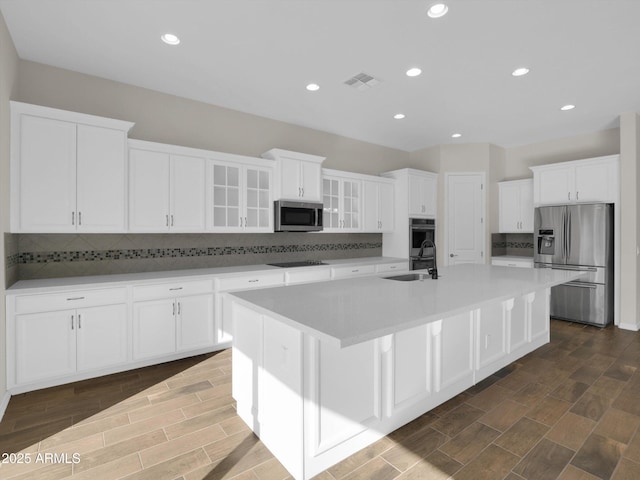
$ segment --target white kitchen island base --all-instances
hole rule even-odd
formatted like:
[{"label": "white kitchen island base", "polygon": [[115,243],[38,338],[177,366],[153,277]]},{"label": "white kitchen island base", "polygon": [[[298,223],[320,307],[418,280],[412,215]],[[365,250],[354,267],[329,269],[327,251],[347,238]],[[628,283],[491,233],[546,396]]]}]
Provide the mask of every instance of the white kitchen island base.
[{"label": "white kitchen island base", "polygon": [[[260,303],[254,295],[251,302],[243,293],[233,297],[234,333],[233,360],[233,396],[236,400],[238,413],[295,479],[309,479],[343,459],[458,394],[507,365],[549,341],[549,285],[531,285],[531,291],[506,298],[501,297],[437,319],[430,316],[420,324],[385,335],[345,346],[320,334],[309,333],[307,324],[298,325],[275,311],[274,299]],[[295,301],[306,301],[301,294]],[[289,294],[302,293],[289,290]]]}]

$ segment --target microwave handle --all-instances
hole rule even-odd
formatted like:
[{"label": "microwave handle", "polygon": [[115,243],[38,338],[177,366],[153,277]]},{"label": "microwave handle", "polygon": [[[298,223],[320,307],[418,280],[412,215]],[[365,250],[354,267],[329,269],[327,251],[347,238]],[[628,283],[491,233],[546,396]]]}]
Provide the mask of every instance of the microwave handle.
[{"label": "microwave handle", "polygon": [[315,226],[317,227],[321,227],[322,225],[322,210],[321,208],[317,208],[316,210],[315,208],[315,215],[316,217],[315,222]]}]

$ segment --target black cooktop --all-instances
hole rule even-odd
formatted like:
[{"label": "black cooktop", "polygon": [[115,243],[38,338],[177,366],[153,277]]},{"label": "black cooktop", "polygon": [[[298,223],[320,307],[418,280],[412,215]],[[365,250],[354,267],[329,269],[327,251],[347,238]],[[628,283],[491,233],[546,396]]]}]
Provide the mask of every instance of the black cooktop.
[{"label": "black cooktop", "polygon": [[305,261],[286,262],[278,263],[272,263],[266,265],[284,268],[301,267],[309,266],[324,265],[328,265],[318,260],[307,260]]}]

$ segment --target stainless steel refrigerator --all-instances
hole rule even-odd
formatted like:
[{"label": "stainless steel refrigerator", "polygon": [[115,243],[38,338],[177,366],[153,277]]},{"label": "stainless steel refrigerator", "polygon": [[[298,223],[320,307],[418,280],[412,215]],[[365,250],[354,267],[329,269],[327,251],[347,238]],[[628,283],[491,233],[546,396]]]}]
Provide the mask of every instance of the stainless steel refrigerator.
[{"label": "stainless steel refrigerator", "polygon": [[539,207],[534,211],[534,262],[536,268],[547,268],[586,271],[581,279],[551,288],[550,315],[555,318],[601,326],[605,326],[613,321],[614,290],[613,219],[613,204],[582,204],[578,205]]}]

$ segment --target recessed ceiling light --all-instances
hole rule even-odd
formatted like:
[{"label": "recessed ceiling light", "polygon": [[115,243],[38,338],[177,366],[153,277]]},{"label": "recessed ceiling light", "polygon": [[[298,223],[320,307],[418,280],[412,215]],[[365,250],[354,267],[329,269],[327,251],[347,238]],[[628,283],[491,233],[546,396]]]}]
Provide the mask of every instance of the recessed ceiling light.
[{"label": "recessed ceiling light", "polygon": [[439,18],[445,15],[448,11],[448,6],[443,3],[438,3],[434,4],[428,9],[427,14],[430,18]]},{"label": "recessed ceiling light", "polygon": [[407,69],[406,75],[410,77],[414,77],[419,76],[422,72],[423,71],[419,68],[415,67],[408,70]]},{"label": "recessed ceiling light", "polygon": [[167,44],[170,45],[177,45],[180,43],[180,39],[175,35],[170,33],[166,33],[161,36],[162,41]]},{"label": "recessed ceiling light", "polygon": [[519,77],[519,76],[523,76],[529,73],[530,70],[528,68],[524,67],[521,67],[516,69],[512,72],[512,76]]},{"label": "recessed ceiling light", "polygon": [[311,83],[307,85],[306,88],[308,91],[316,91],[320,89],[319,85],[314,83]]},{"label": "recessed ceiling light", "polygon": [[575,108],[575,105],[570,104],[566,104],[568,105],[565,105],[560,108],[562,111],[566,111],[571,110]]},{"label": "recessed ceiling light", "polygon": [[405,117],[405,115],[401,113],[397,113],[399,114],[395,114],[393,118],[398,120],[406,118]]},{"label": "recessed ceiling light", "polygon": [[453,138],[460,138],[462,135],[459,133],[455,133],[450,136]]}]

